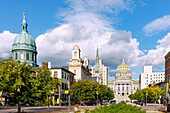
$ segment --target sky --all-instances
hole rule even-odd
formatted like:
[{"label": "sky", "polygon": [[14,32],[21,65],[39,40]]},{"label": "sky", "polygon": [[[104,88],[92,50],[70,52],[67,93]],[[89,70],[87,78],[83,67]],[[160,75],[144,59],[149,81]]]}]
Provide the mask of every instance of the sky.
[{"label": "sky", "polygon": [[0,2],[0,58],[7,58],[12,56],[11,50],[14,38],[21,32],[21,25],[23,17],[23,13],[26,13],[26,19],[28,26],[28,32],[35,40],[38,53],[38,63],[41,67],[41,62],[52,62],[52,66],[65,66],[69,65],[69,60],[72,56],[72,47],[76,44],[81,48],[81,58],[88,56],[91,66],[95,65],[96,50],[98,44],[99,52],[99,57],[103,60],[103,64],[109,68],[109,80],[114,80],[117,67],[121,64],[123,56],[125,58],[125,62],[129,65],[133,79],[139,79],[139,75],[143,72],[143,66],[148,65],[154,66],[153,67],[156,72],[164,71],[164,56],[170,51],[170,13],[169,0],[97,0],[25,0],[5,0]]}]

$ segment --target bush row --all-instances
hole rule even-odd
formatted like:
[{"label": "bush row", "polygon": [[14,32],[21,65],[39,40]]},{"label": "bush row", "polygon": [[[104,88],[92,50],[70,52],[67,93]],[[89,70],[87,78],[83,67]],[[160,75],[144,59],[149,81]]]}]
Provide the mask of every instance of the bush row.
[{"label": "bush row", "polygon": [[98,108],[94,108],[96,109],[91,111],[87,110],[84,112],[86,113],[146,113],[146,111],[145,110],[141,110],[141,108],[137,108],[136,106],[128,105],[123,101],[118,104],[112,104],[109,106],[105,106]]}]

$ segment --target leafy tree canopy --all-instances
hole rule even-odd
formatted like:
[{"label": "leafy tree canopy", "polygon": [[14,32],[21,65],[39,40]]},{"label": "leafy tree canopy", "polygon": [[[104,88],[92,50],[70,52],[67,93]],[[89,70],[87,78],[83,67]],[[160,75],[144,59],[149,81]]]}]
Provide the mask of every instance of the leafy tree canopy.
[{"label": "leafy tree canopy", "polygon": [[76,82],[71,86],[71,90],[70,91],[72,92],[70,92],[72,100],[79,100],[83,101],[88,100],[97,100],[97,89],[98,91],[98,99],[101,100],[110,100],[114,98],[114,93],[110,88],[105,85],[100,84],[93,81],[88,80],[82,81],[80,80]]},{"label": "leafy tree canopy", "polygon": [[57,87],[58,85],[58,81],[53,81],[55,80],[51,77],[51,73],[50,71],[47,67],[35,68],[32,67],[28,64],[26,62],[22,63],[19,61],[14,61],[13,58],[10,58],[6,59],[0,59],[0,91],[6,92],[8,96],[10,96],[16,98],[18,102],[18,112],[20,112],[20,106],[22,101],[22,103],[37,104],[41,104],[45,103],[47,96],[51,95],[51,91]]},{"label": "leafy tree canopy", "polygon": [[159,88],[159,86],[154,86],[152,87],[148,87],[144,89],[140,90],[138,90],[133,94],[129,95],[129,97],[131,100],[136,99],[139,101],[143,101],[146,100],[146,95],[148,91],[147,99],[149,100],[152,100],[156,102],[157,100],[158,102],[159,96],[164,97],[165,95],[165,89],[164,91],[162,87]]}]

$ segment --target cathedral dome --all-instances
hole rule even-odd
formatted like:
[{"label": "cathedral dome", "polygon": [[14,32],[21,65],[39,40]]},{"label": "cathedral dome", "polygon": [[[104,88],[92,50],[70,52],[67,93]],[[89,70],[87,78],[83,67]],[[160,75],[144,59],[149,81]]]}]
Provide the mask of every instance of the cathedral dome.
[{"label": "cathedral dome", "polygon": [[24,13],[24,18],[22,24],[22,32],[19,34],[14,38],[12,51],[18,49],[30,50],[36,52],[36,46],[35,41],[32,36],[29,35],[27,31],[27,24],[25,19],[25,15]]},{"label": "cathedral dome", "polygon": [[23,32],[19,34],[15,37],[15,38],[13,42],[13,49],[27,49],[31,50],[36,51],[35,45],[36,47],[35,40],[34,41],[33,37],[31,37],[27,32]]},{"label": "cathedral dome", "polygon": [[37,53],[35,40],[28,34],[27,27],[28,26],[27,23],[25,19],[25,12],[23,15],[22,28],[22,32],[15,37],[13,41],[12,50],[13,58],[16,60],[20,60],[21,62],[22,63],[26,61],[26,62],[32,66],[38,66],[37,63]]},{"label": "cathedral dome", "polygon": [[117,69],[117,71],[124,70],[130,70],[129,66],[126,64],[125,65],[124,57],[122,62],[123,63],[119,65]]}]

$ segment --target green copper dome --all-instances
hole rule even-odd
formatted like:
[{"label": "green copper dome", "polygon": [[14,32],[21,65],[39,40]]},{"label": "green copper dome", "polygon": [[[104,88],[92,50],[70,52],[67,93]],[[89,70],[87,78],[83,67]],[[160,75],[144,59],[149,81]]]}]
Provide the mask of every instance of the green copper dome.
[{"label": "green copper dome", "polygon": [[25,19],[25,13],[23,17],[22,28],[22,32],[16,36],[13,42],[13,46],[12,51],[16,49],[25,49],[30,50],[36,52],[36,46],[35,41],[32,36],[29,35],[27,31],[27,26],[28,26]]},{"label": "green copper dome", "polygon": [[35,39],[34,41],[33,37],[31,37],[27,32],[23,32],[19,34],[15,37],[15,38],[13,42],[13,49],[26,49],[31,50],[36,52],[36,48]]},{"label": "green copper dome", "polygon": [[35,39],[34,41],[33,37],[28,34],[27,27],[28,26],[26,21],[25,18],[25,14],[24,12],[23,19],[21,26],[22,24],[22,32],[15,37],[13,41],[12,50],[13,58],[16,60],[20,60],[21,62],[21,63],[26,61],[26,62],[32,66],[38,66],[37,63],[37,53]]},{"label": "green copper dome", "polygon": [[130,70],[129,66],[126,64],[125,65],[124,57],[122,63],[122,64],[118,66],[117,70],[119,71],[122,70]]}]

